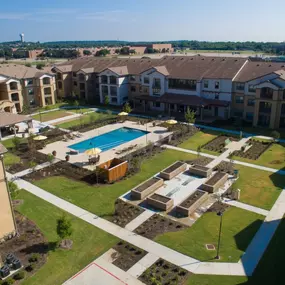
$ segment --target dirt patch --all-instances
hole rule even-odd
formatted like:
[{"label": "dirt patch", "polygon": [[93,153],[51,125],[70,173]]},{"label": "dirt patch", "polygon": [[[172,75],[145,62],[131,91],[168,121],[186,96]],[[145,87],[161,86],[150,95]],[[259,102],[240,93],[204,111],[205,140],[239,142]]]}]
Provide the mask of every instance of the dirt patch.
[{"label": "dirt patch", "polygon": [[227,173],[231,175],[235,174],[234,173],[234,164],[229,162],[223,161],[221,163],[217,165],[214,169],[214,171],[218,171]]},{"label": "dirt patch", "polygon": [[112,222],[122,227],[124,227],[130,222],[142,213],[145,211],[140,207],[138,207],[134,205],[132,205],[120,199],[117,199],[115,203],[115,212],[114,214],[110,219]]},{"label": "dirt patch", "polygon": [[247,151],[243,151],[245,150],[244,146],[240,151],[236,151],[232,154],[239,157],[250,159],[253,160],[257,160],[272,144],[272,142],[265,142],[259,141],[252,139],[251,139],[246,143],[251,146],[250,147]]},{"label": "dirt patch", "polygon": [[224,203],[219,202],[215,202],[207,211],[208,212],[213,212],[217,213],[222,212],[222,213],[224,212],[231,207],[231,206]]},{"label": "dirt patch", "polygon": [[161,215],[155,214],[136,229],[135,232],[136,233],[150,239],[153,239],[158,235],[168,232],[174,232],[182,230],[188,227],[180,223],[170,219],[166,217],[162,217]]},{"label": "dirt patch", "polygon": [[48,243],[45,239],[43,235],[34,223],[23,216],[17,212],[15,212],[15,217],[17,225],[19,236],[12,239],[0,245],[0,259],[5,260],[6,255],[9,253],[13,253],[20,260],[24,267],[28,266],[29,264],[33,263],[34,270],[31,272],[26,272],[26,276],[32,275],[37,270],[44,265],[47,259],[48,251],[52,249],[55,245]]},{"label": "dirt patch", "polygon": [[205,166],[209,164],[209,163],[213,161],[213,159],[212,158],[200,156],[201,157],[197,157],[197,159],[184,161],[188,164],[196,164],[201,166]]},{"label": "dirt patch", "polygon": [[219,153],[223,153],[225,150],[225,142],[226,140],[235,141],[239,141],[239,139],[237,137],[224,135],[221,135],[217,137],[213,139],[213,140],[202,146],[202,148],[206,149],[210,151],[218,152]]},{"label": "dirt patch", "polygon": [[162,259],[160,259],[143,273],[138,279],[142,281],[144,283],[148,285],[158,284],[165,285],[183,285],[189,277],[191,273],[177,266]]},{"label": "dirt patch", "polygon": [[121,241],[114,247],[113,247],[119,254],[119,255],[113,263],[116,266],[125,271],[129,270],[129,269],[147,254],[147,252],[133,245],[123,241]]}]

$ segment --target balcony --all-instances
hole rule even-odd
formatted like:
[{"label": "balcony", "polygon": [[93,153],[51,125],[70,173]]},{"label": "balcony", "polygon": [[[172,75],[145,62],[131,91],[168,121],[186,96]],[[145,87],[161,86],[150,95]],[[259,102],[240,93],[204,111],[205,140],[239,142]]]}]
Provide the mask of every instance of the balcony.
[{"label": "balcony", "polygon": [[110,79],[110,84],[115,85],[117,84],[117,78],[114,76],[110,76],[109,81]]},{"label": "balcony", "polygon": [[51,88],[50,87],[48,88],[44,88],[44,94],[45,96],[49,96],[52,95],[51,92]]},{"label": "balcony", "polygon": [[260,113],[269,114],[271,113],[271,103],[263,102],[261,102],[259,106],[259,111]]},{"label": "balcony", "polygon": [[260,94],[260,98],[265,99],[272,100],[273,98],[273,89],[267,87],[263,87],[265,88],[262,88]]},{"label": "balcony", "polygon": [[46,85],[50,85],[51,83],[50,78],[46,77],[47,78],[43,78],[43,84]]},{"label": "balcony", "polygon": [[18,86],[17,82],[12,82],[9,84],[10,90],[18,90]]}]

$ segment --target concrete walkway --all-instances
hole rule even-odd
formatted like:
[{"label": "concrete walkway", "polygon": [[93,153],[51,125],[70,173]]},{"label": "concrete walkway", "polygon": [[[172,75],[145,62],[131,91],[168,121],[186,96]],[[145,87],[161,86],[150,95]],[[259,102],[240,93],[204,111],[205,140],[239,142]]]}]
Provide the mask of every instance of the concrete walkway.
[{"label": "concrete walkway", "polygon": [[145,209],[145,211],[130,222],[125,226],[126,229],[130,231],[133,231],[138,227],[152,216],[155,214],[154,212],[147,209]]}]

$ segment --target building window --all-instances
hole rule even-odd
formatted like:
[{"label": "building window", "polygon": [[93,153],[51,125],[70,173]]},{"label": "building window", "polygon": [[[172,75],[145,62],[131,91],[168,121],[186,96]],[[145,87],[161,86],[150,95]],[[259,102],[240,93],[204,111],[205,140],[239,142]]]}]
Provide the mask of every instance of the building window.
[{"label": "building window", "polygon": [[77,76],[76,72],[74,72],[72,73],[73,77],[77,77]]},{"label": "building window", "polygon": [[272,99],[273,97],[273,90],[272,88],[264,87],[261,89],[260,97],[266,99]]},{"label": "building window", "polygon": [[236,96],[235,99],[235,103],[239,104],[243,104],[244,102],[244,97],[242,96]]},{"label": "building window", "polygon": [[244,91],[245,85],[244,83],[238,82],[236,84],[236,90],[240,91]]},{"label": "building window", "polygon": [[131,86],[131,92],[136,92],[136,86]]},{"label": "building window", "polygon": [[136,77],[133,75],[130,76],[130,81],[136,81]]},{"label": "building window", "polygon": [[109,95],[108,94],[108,86],[101,86],[102,95],[105,96]]},{"label": "building window", "polygon": [[149,77],[144,77],[144,84],[149,84]]},{"label": "building window", "polygon": [[10,86],[10,90],[17,90],[18,89],[18,85],[17,82],[12,82],[8,85]]},{"label": "building window", "polygon": [[139,90],[140,91],[138,92],[143,93],[143,89],[140,85]]},{"label": "building window", "polygon": [[73,84],[75,86],[77,86],[77,81],[74,81]]},{"label": "building window", "polygon": [[44,88],[44,95],[51,95],[51,89],[49,86],[48,88]]},{"label": "building window", "polygon": [[220,87],[220,82],[219,81],[215,81],[215,86],[214,84],[215,88],[215,89],[219,89]]},{"label": "building window", "polygon": [[57,73],[56,78],[57,76],[57,80],[62,80],[62,74],[61,73]]},{"label": "building window", "polygon": [[246,115],[246,120],[250,121],[254,121],[253,120],[254,113],[250,112],[247,112]]},{"label": "building window", "polygon": [[255,104],[255,100],[253,99],[248,99],[247,104],[247,106],[254,106]]},{"label": "building window", "polygon": [[262,113],[271,113],[271,103],[265,102],[260,102],[259,108],[260,106],[259,111]]},{"label": "building window", "polygon": [[160,102],[155,102],[154,105],[156,108],[160,108]]},{"label": "building window", "polygon": [[117,103],[117,98],[113,97],[111,99],[112,104],[113,103]]},{"label": "building window", "polygon": [[43,84],[46,85],[50,85],[50,78],[46,77],[44,78],[43,79]]},{"label": "building window", "polygon": [[84,83],[80,83],[79,87],[81,91],[82,89],[84,92],[85,88],[85,84]]},{"label": "building window", "polygon": [[19,101],[19,94],[17,93],[13,93],[12,95],[11,93],[11,97],[12,101]]},{"label": "building window", "polygon": [[59,91],[60,90],[62,90],[62,86],[63,86],[61,81],[58,81],[57,83]]},{"label": "building window", "polygon": [[254,85],[249,85],[248,88],[248,92],[255,93],[256,91],[256,87],[255,89]]},{"label": "building window", "polygon": [[108,77],[106,75],[102,75],[101,78],[101,83],[104,84],[108,84]]},{"label": "building window", "polygon": [[144,93],[148,93],[148,89],[146,88],[144,88],[143,91]]},{"label": "building window", "polygon": [[117,87],[111,86],[110,88],[110,92],[111,96],[117,96]]},{"label": "building window", "polygon": [[154,78],[153,87],[153,88],[160,89],[161,89],[161,82],[159,78]]},{"label": "building window", "polygon": [[85,81],[85,75],[83,74],[79,74],[79,80],[81,81]]},{"label": "building window", "polygon": [[219,100],[219,94],[215,94],[215,99],[218,100]]},{"label": "building window", "polygon": [[28,91],[28,95],[34,95],[34,89],[33,88],[29,88]]},{"label": "building window", "polygon": [[174,110],[175,108],[175,104],[170,104],[170,110]]},{"label": "building window", "polygon": [[110,76],[110,84],[116,85],[117,83],[117,78],[114,76]]},{"label": "building window", "polygon": [[33,79],[28,79],[26,82],[27,86],[33,85]]},{"label": "building window", "polygon": [[208,80],[204,80],[204,88],[207,88],[205,89],[209,88],[209,81]]},{"label": "building window", "polygon": [[196,86],[197,82],[196,80],[176,79],[170,78],[168,81],[168,85],[169,89],[175,89],[192,90],[196,90]]}]

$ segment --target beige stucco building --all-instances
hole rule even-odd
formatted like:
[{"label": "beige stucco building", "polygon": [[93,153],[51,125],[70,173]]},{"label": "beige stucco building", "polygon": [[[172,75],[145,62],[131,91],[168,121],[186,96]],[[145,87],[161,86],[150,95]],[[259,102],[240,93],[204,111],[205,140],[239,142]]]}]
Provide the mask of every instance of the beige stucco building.
[{"label": "beige stucco building", "polygon": [[0,243],[15,236],[16,232],[16,226],[13,211],[12,205],[8,189],[8,185],[7,181],[3,159],[3,154],[7,152],[7,151],[4,146],[0,144]]}]

